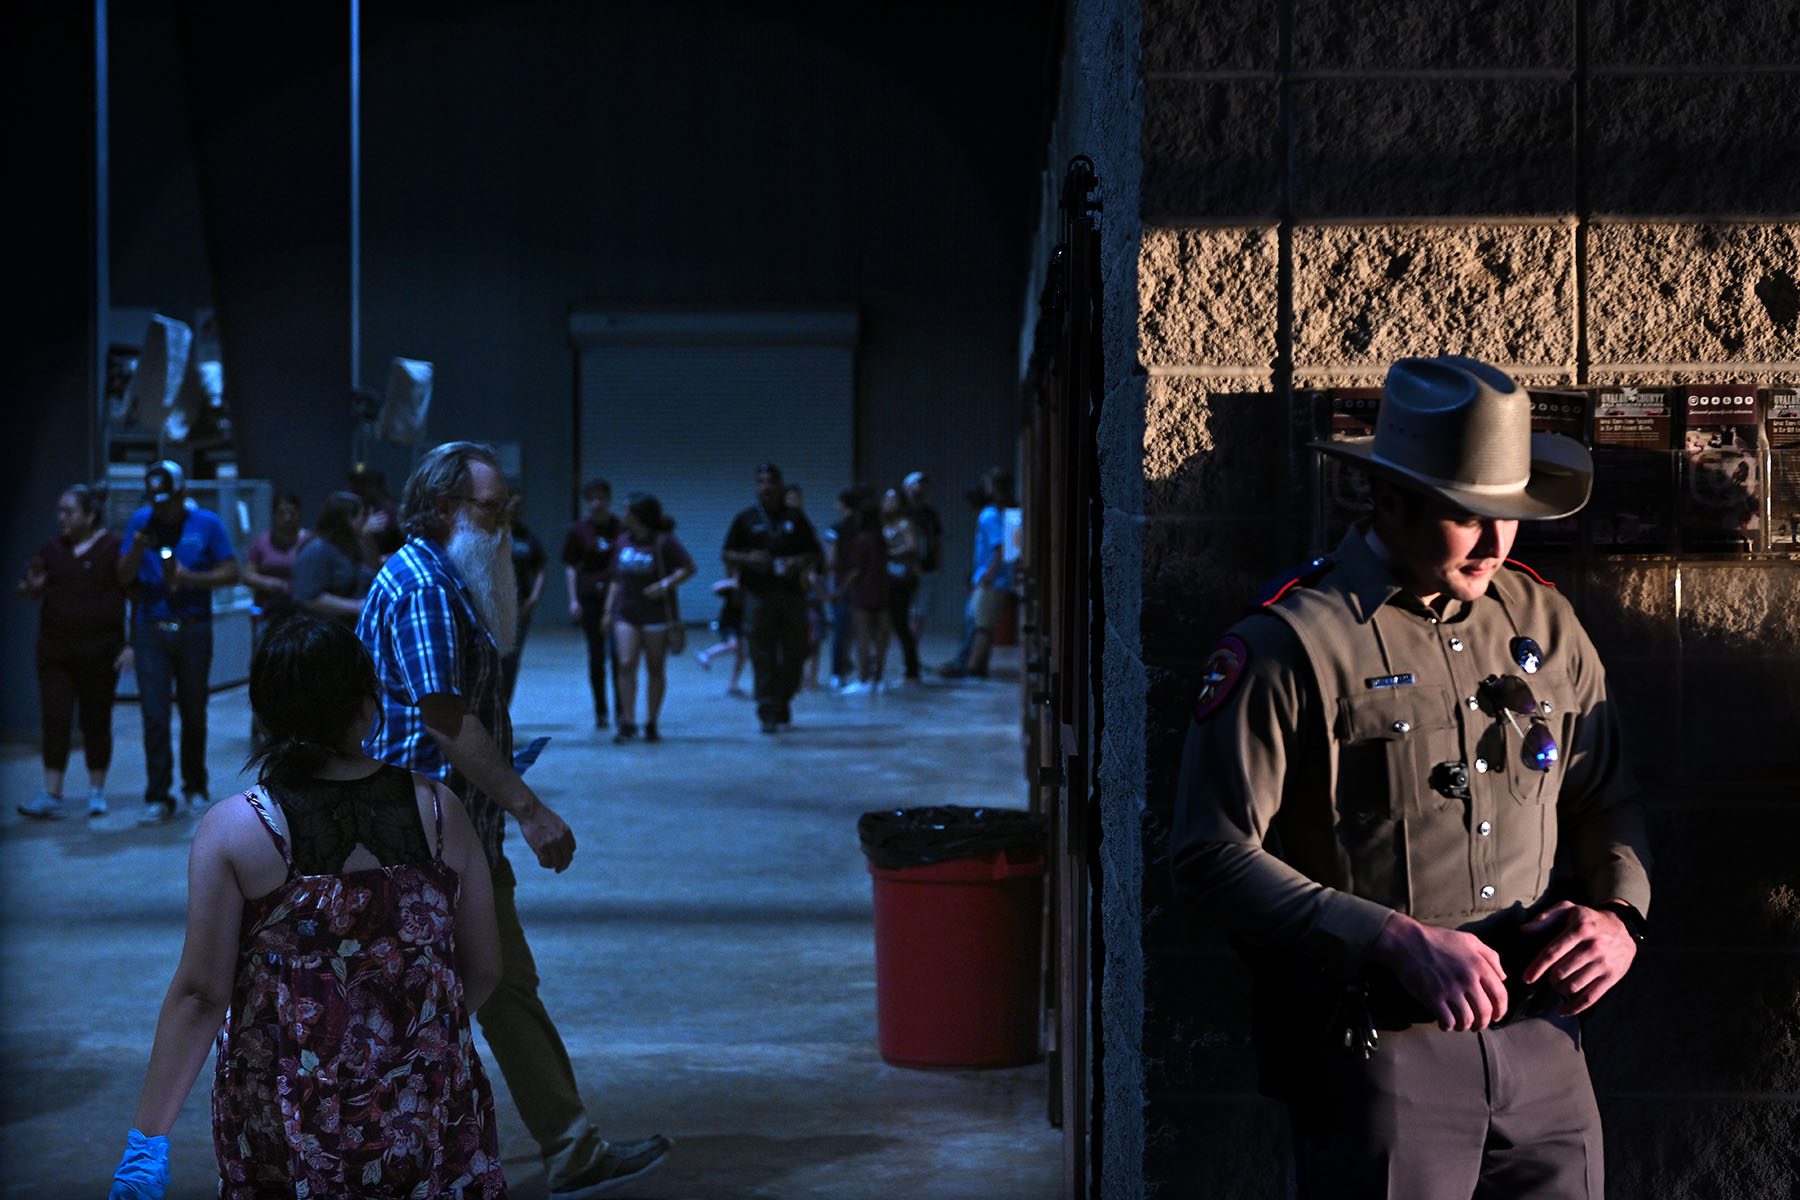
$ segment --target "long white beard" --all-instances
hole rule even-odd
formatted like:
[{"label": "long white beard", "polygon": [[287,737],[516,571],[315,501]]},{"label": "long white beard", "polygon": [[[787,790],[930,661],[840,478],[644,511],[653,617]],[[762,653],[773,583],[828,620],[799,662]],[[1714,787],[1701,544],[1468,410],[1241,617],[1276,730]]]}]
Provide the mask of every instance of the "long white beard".
[{"label": "long white beard", "polygon": [[504,527],[491,534],[485,534],[474,526],[466,512],[459,512],[446,547],[447,554],[469,591],[476,611],[494,638],[502,654],[510,653],[516,644],[518,627],[518,602],[516,581],[511,558],[510,532]]}]

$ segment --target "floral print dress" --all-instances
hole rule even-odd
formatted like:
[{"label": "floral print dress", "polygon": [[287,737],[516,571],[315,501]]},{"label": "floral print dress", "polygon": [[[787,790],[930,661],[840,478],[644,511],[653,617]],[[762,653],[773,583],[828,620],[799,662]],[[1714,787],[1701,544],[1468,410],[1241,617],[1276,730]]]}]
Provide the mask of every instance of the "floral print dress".
[{"label": "floral print dress", "polygon": [[317,875],[297,874],[293,855],[255,790],[244,793],[289,866],[285,883],[246,906],[234,1000],[218,1041],[212,1105],[215,1148],[222,1176],[218,1195],[233,1200],[272,1198],[492,1198],[505,1196],[490,1086],[476,1053],[455,964],[454,931],[460,876],[442,861],[442,818],[437,812],[436,849],[428,861]]}]

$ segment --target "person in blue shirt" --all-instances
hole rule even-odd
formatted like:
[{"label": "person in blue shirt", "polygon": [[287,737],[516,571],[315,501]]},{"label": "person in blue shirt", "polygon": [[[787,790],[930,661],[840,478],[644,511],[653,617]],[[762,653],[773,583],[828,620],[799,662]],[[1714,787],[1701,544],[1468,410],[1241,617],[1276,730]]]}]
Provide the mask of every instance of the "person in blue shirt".
[{"label": "person in blue shirt", "polygon": [[965,615],[965,638],[957,655],[938,670],[946,678],[986,677],[995,625],[1004,608],[1012,583],[1012,564],[1005,552],[1007,522],[1006,511],[1014,506],[1012,475],[1006,471],[995,467],[984,474],[981,493],[985,500],[977,519],[971,579],[971,591]]},{"label": "person in blue shirt", "polygon": [[188,500],[184,472],[178,464],[165,460],[149,466],[144,479],[147,503],[130,517],[117,569],[120,581],[131,590],[133,601],[132,637],[146,764],[145,823],[167,822],[176,815],[170,733],[172,686],[181,721],[180,760],[183,792],[190,810],[199,812],[207,805],[206,724],[212,647],[212,591],[238,583],[240,566],[221,518]]}]

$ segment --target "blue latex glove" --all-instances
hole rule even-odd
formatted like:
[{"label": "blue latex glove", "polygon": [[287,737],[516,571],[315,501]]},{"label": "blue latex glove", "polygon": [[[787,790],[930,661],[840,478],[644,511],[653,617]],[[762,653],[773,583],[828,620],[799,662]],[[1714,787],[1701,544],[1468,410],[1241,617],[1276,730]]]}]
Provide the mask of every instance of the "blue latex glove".
[{"label": "blue latex glove", "polygon": [[115,1174],[107,1200],[164,1200],[169,1180],[169,1143],[166,1136],[147,1137],[135,1128],[129,1131],[127,1148]]}]

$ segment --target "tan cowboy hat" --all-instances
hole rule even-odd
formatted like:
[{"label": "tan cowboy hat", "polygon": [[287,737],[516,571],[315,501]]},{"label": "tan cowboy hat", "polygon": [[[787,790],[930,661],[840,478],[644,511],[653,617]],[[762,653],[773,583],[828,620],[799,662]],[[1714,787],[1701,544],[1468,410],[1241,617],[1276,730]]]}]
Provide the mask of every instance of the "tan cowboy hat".
[{"label": "tan cowboy hat", "polygon": [[1467,357],[1404,358],[1389,368],[1373,440],[1350,442],[1313,441],[1312,449],[1352,463],[1411,490],[1437,495],[1474,515],[1502,519],[1539,520],[1568,516],[1586,505],[1594,474],[1591,455],[1581,443],[1562,435],[1530,432],[1531,408],[1527,393],[1501,370]]}]

